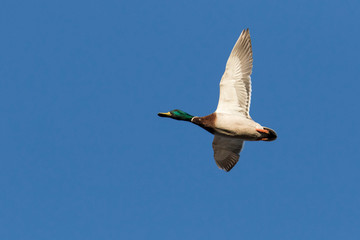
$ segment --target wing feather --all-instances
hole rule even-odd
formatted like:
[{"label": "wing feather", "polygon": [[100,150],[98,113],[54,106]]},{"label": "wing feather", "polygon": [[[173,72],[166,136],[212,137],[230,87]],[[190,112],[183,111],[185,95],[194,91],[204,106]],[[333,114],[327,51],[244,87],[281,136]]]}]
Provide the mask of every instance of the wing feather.
[{"label": "wing feather", "polygon": [[220,82],[220,96],[216,112],[220,113],[235,114],[241,113],[246,117],[251,119],[249,112],[251,99],[251,80],[250,76],[252,72],[253,61],[250,34],[248,28],[247,30],[243,30],[232,51],[227,62],[225,71]]},{"label": "wing feather", "polygon": [[219,168],[224,170],[228,172],[229,171],[233,168],[238,161],[239,159],[239,154],[243,147],[244,141],[240,139],[222,136],[220,135],[215,135],[212,146],[213,146],[214,154],[214,158],[216,163]]}]

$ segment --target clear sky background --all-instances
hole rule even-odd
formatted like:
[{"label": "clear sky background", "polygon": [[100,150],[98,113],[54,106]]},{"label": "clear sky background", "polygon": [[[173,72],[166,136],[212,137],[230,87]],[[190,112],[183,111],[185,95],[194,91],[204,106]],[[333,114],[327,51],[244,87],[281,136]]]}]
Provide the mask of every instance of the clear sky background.
[{"label": "clear sky background", "polygon": [[[120,1],[4,1],[0,6],[0,217],[0,239],[34,239],[39,240],[88,239],[356,239],[360,239],[360,188],[359,105],[360,1],[335,1],[167,1],[124,0]],[[246,142],[239,161],[230,173],[218,170],[213,159],[211,134],[191,124],[157,117],[157,112],[178,108],[197,116],[209,115],[216,109],[219,91],[219,82],[232,47],[244,28],[250,28],[254,59],[251,115],[256,121],[277,131],[278,139],[274,142]]]}]

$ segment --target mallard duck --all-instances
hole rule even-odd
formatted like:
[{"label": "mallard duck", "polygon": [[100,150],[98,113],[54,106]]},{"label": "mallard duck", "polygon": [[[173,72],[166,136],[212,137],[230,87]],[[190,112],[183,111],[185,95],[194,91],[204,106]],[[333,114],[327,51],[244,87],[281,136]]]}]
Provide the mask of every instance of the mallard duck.
[{"label": "mallard duck", "polygon": [[181,110],[176,109],[166,113],[158,113],[158,116],[191,122],[203,128],[214,135],[214,139],[212,144],[214,152],[214,158],[218,167],[228,172],[235,166],[239,159],[239,154],[243,147],[245,141],[274,141],[277,137],[276,132],[270,128],[264,127],[258,123],[252,120],[249,113],[251,97],[251,76],[253,62],[251,42],[249,29],[245,29],[241,34],[232,50],[227,62],[225,71],[220,82],[220,93],[218,105],[216,111],[209,115],[202,117],[193,116]]}]

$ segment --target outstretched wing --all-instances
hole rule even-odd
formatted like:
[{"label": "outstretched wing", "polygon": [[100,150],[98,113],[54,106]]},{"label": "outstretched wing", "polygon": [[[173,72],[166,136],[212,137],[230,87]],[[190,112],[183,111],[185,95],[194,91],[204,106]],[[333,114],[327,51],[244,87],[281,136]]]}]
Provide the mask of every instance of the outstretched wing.
[{"label": "outstretched wing", "polygon": [[238,161],[239,159],[239,154],[243,147],[244,141],[240,139],[222,136],[220,135],[215,135],[214,138],[212,145],[213,146],[215,162],[219,168],[224,170],[228,172],[229,171],[233,168]]},{"label": "outstretched wing", "polygon": [[251,95],[251,80],[250,76],[252,72],[252,63],[253,63],[251,42],[249,30],[243,30],[232,51],[227,62],[225,71],[220,82],[220,96],[216,112],[220,113],[235,114],[242,113],[246,118],[251,118],[249,114]]}]

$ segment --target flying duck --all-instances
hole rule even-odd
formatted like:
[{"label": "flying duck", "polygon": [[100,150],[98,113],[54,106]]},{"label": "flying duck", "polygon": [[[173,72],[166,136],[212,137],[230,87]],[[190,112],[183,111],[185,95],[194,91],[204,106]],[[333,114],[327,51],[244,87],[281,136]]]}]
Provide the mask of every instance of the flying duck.
[{"label": "flying duck", "polygon": [[176,109],[166,113],[157,113],[161,117],[166,117],[178,120],[187,121],[197,125],[203,128],[214,135],[214,139],[212,145],[214,152],[214,158],[218,167],[228,172],[235,166],[239,159],[239,154],[243,147],[245,141],[274,141],[277,137],[276,132],[270,128],[264,127],[251,118],[249,113],[251,97],[251,77],[253,62],[251,42],[249,29],[245,29],[241,34],[232,50],[227,62],[225,71],[220,82],[220,93],[218,105],[216,111],[209,115],[202,117],[193,116],[181,110]]}]

